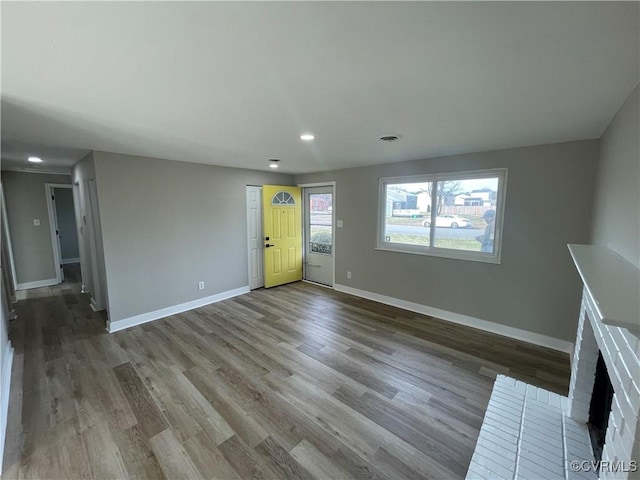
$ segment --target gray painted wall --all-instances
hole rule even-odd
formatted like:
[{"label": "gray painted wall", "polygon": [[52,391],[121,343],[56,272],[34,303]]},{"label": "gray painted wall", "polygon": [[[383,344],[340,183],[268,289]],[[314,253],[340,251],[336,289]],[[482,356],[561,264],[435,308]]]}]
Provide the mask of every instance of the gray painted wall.
[{"label": "gray painted wall", "polygon": [[[593,189],[597,163],[598,141],[592,140],[479,153],[295,176],[296,183],[337,181],[335,217],[344,221],[344,227],[336,230],[336,283],[529,331],[568,341],[574,341],[577,323],[581,286],[566,245],[570,243],[586,243],[589,238]],[[376,250],[378,183],[380,177],[485,169],[507,167],[508,173],[503,236],[502,264],[498,265]],[[348,270],[352,272],[352,279],[345,277]]]},{"label": "gray painted wall", "polygon": [[73,193],[71,188],[55,188],[54,191],[57,220],[60,238],[61,256],[63,260],[75,259],[79,258],[78,240],[74,208]]},{"label": "gray painted wall", "polygon": [[[52,175],[2,171],[2,181],[5,193],[8,220],[11,237],[16,273],[16,280],[18,284],[52,279],[56,278],[45,188],[45,183],[56,183],[61,184],[70,183],[70,177],[63,175]],[[33,219],[40,219],[40,226],[34,226]]]},{"label": "gray painted wall", "polygon": [[640,267],[640,156],[639,87],[636,86],[610,124],[601,139],[593,221],[592,243],[609,247],[635,265]]},{"label": "gray painted wall", "polygon": [[[191,301],[248,285],[245,185],[292,184],[293,177],[289,175],[219,167],[99,152],[94,152],[109,301],[109,319],[113,321]],[[198,281],[205,281],[205,290],[197,290]]]}]

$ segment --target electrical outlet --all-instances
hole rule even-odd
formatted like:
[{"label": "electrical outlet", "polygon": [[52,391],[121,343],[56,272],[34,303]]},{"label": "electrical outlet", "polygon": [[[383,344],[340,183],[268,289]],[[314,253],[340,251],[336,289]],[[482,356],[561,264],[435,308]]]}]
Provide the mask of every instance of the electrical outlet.
[{"label": "electrical outlet", "polygon": [[204,281],[200,281],[198,284],[198,290],[203,290],[205,287],[205,283]]},{"label": "electrical outlet", "polygon": [[350,279],[351,279],[351,271],[348,271],[347,274],[347,278]]}]

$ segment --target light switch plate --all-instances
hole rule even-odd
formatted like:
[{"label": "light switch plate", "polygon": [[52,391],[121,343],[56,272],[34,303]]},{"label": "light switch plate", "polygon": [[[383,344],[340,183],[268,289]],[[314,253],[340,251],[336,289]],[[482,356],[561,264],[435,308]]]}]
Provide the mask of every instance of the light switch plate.
[{"label": "light switch plate", "polygon": [[33,225],[36,226],[40,226],[40,219],[33,219]]},{"label": "light switch plate", "polygon": [[337,220],[337,227],[339,228],[343,228],[343,220]]}]

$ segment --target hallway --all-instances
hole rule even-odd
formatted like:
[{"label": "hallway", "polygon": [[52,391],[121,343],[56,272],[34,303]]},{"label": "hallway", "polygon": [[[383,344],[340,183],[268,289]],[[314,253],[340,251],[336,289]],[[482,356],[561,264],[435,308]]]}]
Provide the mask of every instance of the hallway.
[{"label": "hallway", "polygon": [[[18,470],[21,460],[38,454],[53,455],[48,445],[52,438],[53,428],[71,418],[73,387],[67,380],[67,360],[72,353],[68,348],[79,341],[87,340],[105,331],[106,312],[93,312],[89,306],[89,294],[81,294],[80,263],[64,264],[65,281],[59,285],[15,292],[18,302],[15,307],[18,318],[9,323],[9,333],[14,349],[14,356],[12,372],[10,406],[3,469],[3,478],[19,478]],[[52,470],[39,472],[40,477],[51,477]]]}]

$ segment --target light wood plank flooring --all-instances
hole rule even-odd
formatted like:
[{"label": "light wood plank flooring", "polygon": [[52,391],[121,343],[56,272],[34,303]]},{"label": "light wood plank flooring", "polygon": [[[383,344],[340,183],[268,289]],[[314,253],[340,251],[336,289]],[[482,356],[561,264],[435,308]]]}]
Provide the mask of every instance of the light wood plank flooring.
[{"label": "light wood plank flooring", "polygon": [[16,306],[20,318],[10,324],[11,337],[16,350],[3,478],[220,478],[341,478],[464,478],[497,371],[566,395],[570,374],[566,355],[302,283],[262,290],[110,335],[104,332],[105,315],[92,312],[71,271],[70,280],[61,286],[32,290]]}]

